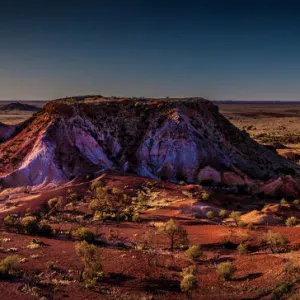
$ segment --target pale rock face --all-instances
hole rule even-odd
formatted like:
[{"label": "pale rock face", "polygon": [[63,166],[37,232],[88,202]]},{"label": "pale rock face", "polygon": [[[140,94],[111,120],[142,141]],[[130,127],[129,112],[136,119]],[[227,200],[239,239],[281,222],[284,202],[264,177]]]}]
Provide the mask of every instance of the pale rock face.
[{"label": "pale rock face", "polygon": [[[236,186],[246,184],[258,192],[275,193],[279,191],[299,191],[297,181],[300,176],[300,167],[294,163],[285,159],[254,141],[247,135],[236,128],[218,112],[217,107],[210,102],[202,99],[175,102],[151,100],[136,106],[130,99],[126,103],[109,101],[100,103],[63,103],[54,101],[47,105],[44,112],[24,126],[24,131],[14,137],[14,141],[6,141],[2,149],[7,149],[17,143],[28,150],[17,165],[0,161],[0,170],[9,170],[9,173],[2,173],[2,183],[5,187],[25,185],[33,186],[51,184],[58,184],[91,174],[98,174],[101,170],[112,169],[133,173],[143,176],[177,182],[182,180],[188,183],[209,183]],[[41,119],[45,122],[33,147],[25,146],[31,142],[26,140],[26,126],[30,128],[32,122],[40,123]],[[288,179],[280,179],[289,174],[294,174]],[[2,156],[10,152],[3,152]]]},{"label": "pale rock face", "polygon": [[40,139],[38,139],[32,151],[26,158],[21,165],[18,170],[11,173],[5,176],[1,177],[3,183],[8,186],[15,187],[13,186],[42,185],[51,182],[58,184],[66,181],[67,177],[57,167],[54,162],[54,150],[53,145],[47,142],[44,137]]},{"label": "pale rock face", "polygon": [[200,170],[197,176],[197,180],[199,183],[206,182],[211,182],[216,184],[221,183],[222,179],[221,173],[213,168],[209,166],[206,167]]},{"label": "pale rock face", "polygon": [[284,176],[274,179],[272,179],[265,183],[261,183],[258,188],[259,191],[271,196],[281,197],[292,196],[296,196],[300,194],[300,179],[294,178],[292,176],[288,175],[289,176]]}]

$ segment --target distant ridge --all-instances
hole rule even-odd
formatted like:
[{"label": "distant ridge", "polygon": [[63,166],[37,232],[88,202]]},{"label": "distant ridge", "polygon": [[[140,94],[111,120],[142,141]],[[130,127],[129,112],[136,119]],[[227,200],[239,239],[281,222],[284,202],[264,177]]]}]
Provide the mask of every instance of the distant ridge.
[{"label": "distant ridge", "polygon": [[300,104],[300,100],[287,101],[285,100],[214,100],[213,102],[217,104],[285,104],[283,105],[290,104]]},{"label": "distant ridge", "polygon": [[0,111],[10,111],[15,110],[26,111],[30,111],[35,112],[40,111],[40,108],[35,106],[23,103],[17,102],[11,102],[13,103],[6,104],[0,107]]}]

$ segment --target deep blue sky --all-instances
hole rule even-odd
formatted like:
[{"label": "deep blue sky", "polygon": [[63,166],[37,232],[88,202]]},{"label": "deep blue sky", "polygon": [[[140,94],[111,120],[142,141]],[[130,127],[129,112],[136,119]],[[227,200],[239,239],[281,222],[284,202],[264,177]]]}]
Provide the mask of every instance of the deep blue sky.
[{"label": "deep blue sky", "polygon": [[49,99],[73,95],[92,94],[140,96],[203,96],[211,99],[266,100],[300,100],[300,4],[295,1],[240,0],[236,1],[225,0],[195,1],[141,0],[137,1],[123,0],[89,1],[21,0],[0,1],[0,100]]}]

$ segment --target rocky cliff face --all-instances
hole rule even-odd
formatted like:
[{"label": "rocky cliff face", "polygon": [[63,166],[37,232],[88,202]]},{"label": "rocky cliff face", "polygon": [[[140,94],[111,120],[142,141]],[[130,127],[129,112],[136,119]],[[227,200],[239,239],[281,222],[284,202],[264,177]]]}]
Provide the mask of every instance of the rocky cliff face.
[{"label": "rocky cliff face", "polygon": [[7,125],[0,122],[0,143],[5,141],[9,139],[15,133],[16,127],[12,125]]},{"label": "rocky cliff face", "polygon": [[19,134],[0,146],[0,172],[2,186],[35,185],[53,183],[58,184],[107,169],[114,169],[159,179],[192,183],[201,183],[235,185],[254,185],[254,181],[269,181],[275,178],[290,175],[294,178],[300,175],[300,167],[254,141],[245,133],[240,131],[219,113],[217,107],[209,101],[202,99],[160,100],[100,99],[96,101],[72,101],[62,100],[50,102]]}]

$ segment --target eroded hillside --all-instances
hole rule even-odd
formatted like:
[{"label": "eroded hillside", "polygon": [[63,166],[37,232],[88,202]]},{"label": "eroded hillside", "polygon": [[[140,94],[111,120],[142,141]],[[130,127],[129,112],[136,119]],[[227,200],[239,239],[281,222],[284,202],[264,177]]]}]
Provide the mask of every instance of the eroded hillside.
[{"label": "eroded hillside", "polygon": [[265,181],[284,176],[288,178],[300,176],[300,169],[298,165],[282,157],[254,141],[245,133],[239,130],[218,112],[218,108],[211,102],[202,98],[182,99],[114,99],[101,98],[97,99],[69,99],[52,101],[45,106],[42,112],[35,115],[17,135],[1,145],[0,164],[2,187],[65,183],[75,178],[91,177],[106,169],[113,169],[149,177],[177,182],[182,181],[189,183],[205,183],[223,185],[247,185],[256,189],[255,180]]}]

